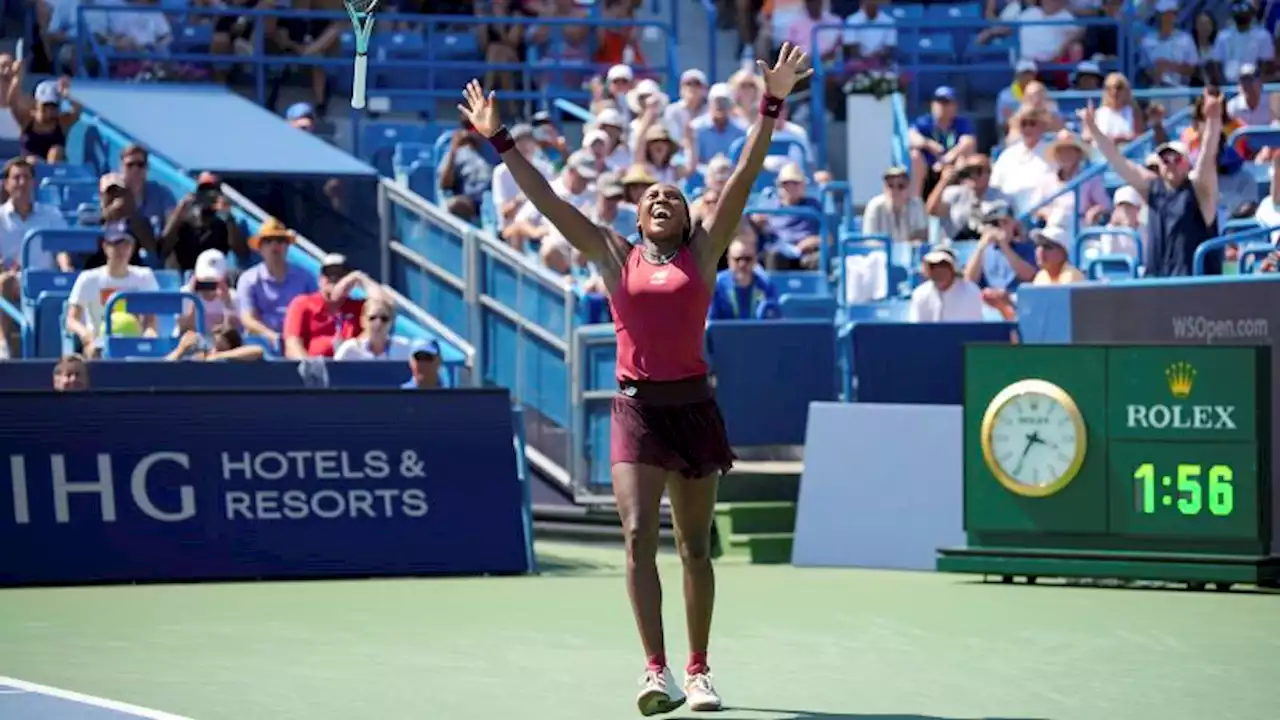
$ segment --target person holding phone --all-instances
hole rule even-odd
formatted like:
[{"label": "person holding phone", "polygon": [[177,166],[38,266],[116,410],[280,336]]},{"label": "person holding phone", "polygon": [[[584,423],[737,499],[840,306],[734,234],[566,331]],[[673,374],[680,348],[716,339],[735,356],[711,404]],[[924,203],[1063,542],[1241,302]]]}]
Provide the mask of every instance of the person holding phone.
[{"label": "person holding phone", "polygon": [[[203,251],[197,258],[192,276],[182,289],[197,295],[204,310],[204,325],[207,336],[212,328],[226,325],[239,328],[239,318],[235,300],[228,281],[227,259],[224,252],[211,248]],[[188,303],[186,309],[179,319],[176,335],[195,330],[195,307]]]},{"label": "person holding phone", "polygon": [[221,192],[221,179],[211,172],[202,172],[197,179],[197,189],[183,198],[169,216],[162,233],[161,251],[167,267],[184,271],[195,271],[198,257],[207,249],[219,250],[223,255],[234,254],[241,268],[248,267],[251,261],[247,244],[238,222],[231,216],[230,205]]}]

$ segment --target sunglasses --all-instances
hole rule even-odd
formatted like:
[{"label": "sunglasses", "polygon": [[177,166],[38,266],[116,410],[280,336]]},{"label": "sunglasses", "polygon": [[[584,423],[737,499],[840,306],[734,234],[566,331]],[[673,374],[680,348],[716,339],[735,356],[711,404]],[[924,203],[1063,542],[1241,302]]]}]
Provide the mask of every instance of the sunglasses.
[{"label": "sunglasses", "polygon": [[1039,121],[1035,120],[1021,120],[1020,123],[1020,127],[1035,127],[1039,125]]},{"label": "sunglasses", "polygon": [[387,314],[376,314],[368,316],[368,320],[372,322],[374,321],[383,323],[387,323],[391,321],[391,316]]},{"label": "sunglasses", "polygon": [[902,190],[908,188],[908,183],[899,181],[894,182],[890,182],[886,183],[887,187],[894,190]]},{"label": "sunglasses", "polygon": [[261,238],[260,243],[265,246],[268,245],[287,244],[287,239],[279,237],[267,237],[265,238]]},{"label": "sunglasses", "polygon": [[126,168],[143,168],[147,167],[147,162],[143,161],[138,161],[129,161],[125,162],[123,166]]},{"label": "sunglasses", "polygon": [[745,262],[750,262],[756,259],[754,255],[744,255],[730,258],[730,261],[734,263]]}]

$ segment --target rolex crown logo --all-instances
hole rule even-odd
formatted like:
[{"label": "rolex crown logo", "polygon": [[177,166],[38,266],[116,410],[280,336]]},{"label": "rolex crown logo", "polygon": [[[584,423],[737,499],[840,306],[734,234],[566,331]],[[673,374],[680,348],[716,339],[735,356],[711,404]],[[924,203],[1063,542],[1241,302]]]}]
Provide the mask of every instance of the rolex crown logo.
[{"label": "rolex crown logo", "polygon": [[1174,398],[1185,399],[1191,394],[1196,374],[1195,368],[1189,363],[1180,361],[1172,364],[1167,368],[1165,373],[1169,389]]}]

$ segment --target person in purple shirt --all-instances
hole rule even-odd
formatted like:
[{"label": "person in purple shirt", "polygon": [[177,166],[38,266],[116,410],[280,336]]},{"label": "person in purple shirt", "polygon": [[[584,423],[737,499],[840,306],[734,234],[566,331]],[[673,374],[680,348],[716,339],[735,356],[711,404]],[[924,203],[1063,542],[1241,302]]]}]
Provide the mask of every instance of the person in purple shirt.
[{"label": "person in purple shirt", "polygon": [[731,148],[736,141],[746,137],[747,129],[745,123],[732,114],[734,104],[732,92],[727,84],[717,83],[711,87],[708,96],[709,112],[691,121],[697,158],[697,163],[700,168],[719,155],[731,158]]},{"label": "person in purple shirt", "polygon": [[967,118],[958,116],[955,91],[947,86],[940,86],[934,92],[929,113],[920,116],[912,124],[908,132],[911,162],[911,190],[914,195],[925,199],[939,180],[942,167],[955,162],[960,158],[977,150],[974,127]]},{"label": "person in purple shirt", "polygon": [[249,246],[261,254],[262,262],[243,272],[237,284],[236,299],[242,325],[247,333],[266,337],[274,348],[279,349],[286,310],[291,300],[300,295],[318,292],[316,278],[301,268],[290,264],[286,258],[289,246],[294,242],[295,234],[274,218],[268,218],[262,225],[260,231],[249,239]]}]

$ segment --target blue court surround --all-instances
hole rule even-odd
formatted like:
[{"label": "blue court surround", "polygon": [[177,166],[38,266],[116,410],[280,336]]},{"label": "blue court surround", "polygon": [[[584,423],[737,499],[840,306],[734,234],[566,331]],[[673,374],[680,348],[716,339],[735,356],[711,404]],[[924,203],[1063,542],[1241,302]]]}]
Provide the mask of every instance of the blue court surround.
[{"label": "blue court surround", "polygon": [[4,677],[0,677],[0,718],[7,720],[118,720],[135,719],[158,720],[191,720],[185,717],[119,702]]},{"label": "blue court surround", "polygon": [[149,150],[184,168],[207,170],[228,175],[270,174],[279,177],[377,177],[376,169],[311,134],[296,131],[280,117],[221,86],[77,81],[71,93],[76,100],[129,137],[144,138]]}]

